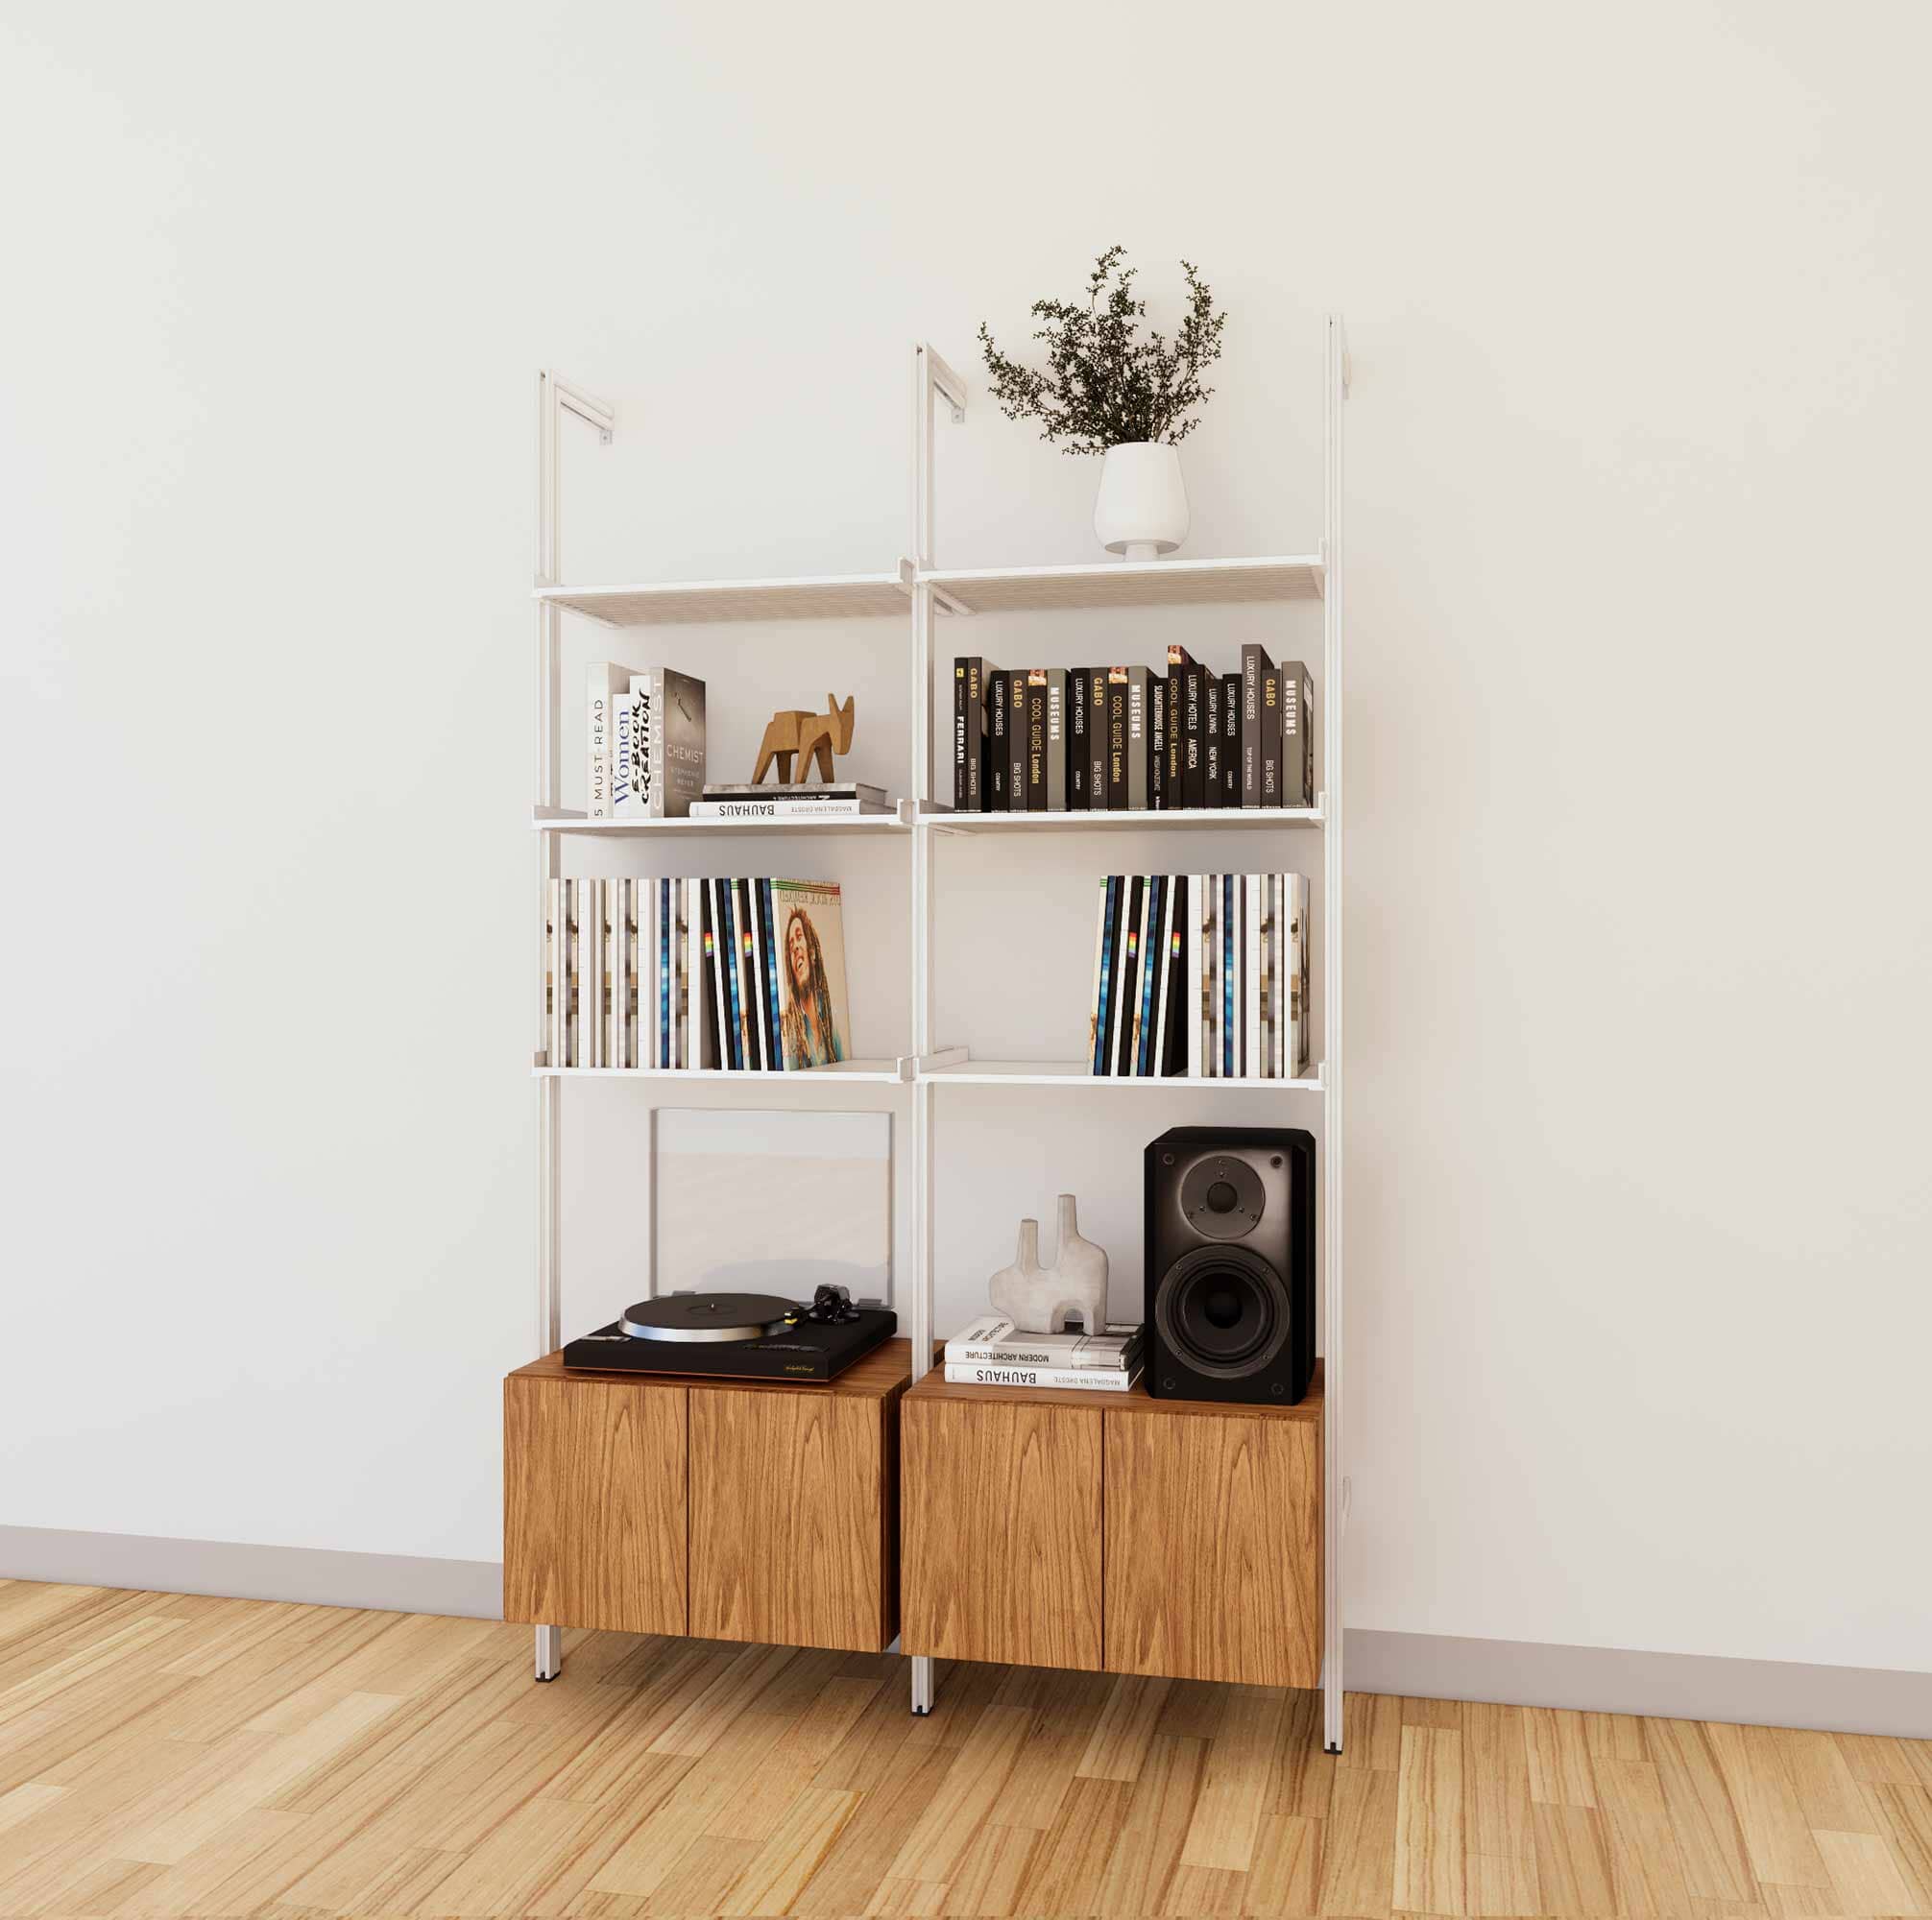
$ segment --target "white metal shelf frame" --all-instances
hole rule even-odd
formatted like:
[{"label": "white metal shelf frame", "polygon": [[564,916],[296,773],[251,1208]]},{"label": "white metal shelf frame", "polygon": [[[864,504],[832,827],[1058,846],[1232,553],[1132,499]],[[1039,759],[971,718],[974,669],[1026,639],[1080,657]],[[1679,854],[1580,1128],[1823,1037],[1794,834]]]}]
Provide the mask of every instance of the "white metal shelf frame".
[{"label": "white metal shelf frame", "polygon": [[[906,1085],[912,1100],[911,1236],[916,1263],[908,1315],[914,1379],[930,1370],[934,1332],[934,1088],[938,1085],[1132,1090],[1149,1088],[1292,1092],[1320,1097],[1324,1121],[1322,1258],[1324,1380],[1323,1744],[1340,1751],[1343,1692],[1342,1538],[1350,1493],[1343,1453],[1342,892],[1341,848],[1343,722],[1342,416],[1350,373],[1342,321],[1331,314],[1326,330],[1324,536],[1319,555],[1008,568],[939,569],[934,562],[934,421],[942,399],[955,423],[966,419],[967,386],[926,342],[914,345],[909,556],[893,573],[572,588],[560,585],[557,437],[565,414],[586,420],[607,444],[616,429],[614,409],[545,372],[539,375],[537,580],[539,730],[535,807],[539,888],[560,874],[562,841],[572,834],[635,838],[658,832],[910,831],[912,877],[912,1054],[823,1076],[551,1068],[543,1061],[542,933],[535,944],[536,1078],[539,1101],[539,1336],[545,1353],[562,1344],[557,1204],[558,1085],[570,1077]],[[932,862],[935,837],[989,831],[1096,831],[1126,828],[1322,832],[1324,843],[1324,1053],[1312,1076],[1292,1081],[1096,1079],[1078,1063],[977,1062],[933,1041]],[[932,670],[936,615],[1056,609],[1273,603],[1311,599],[1323,603],[1322,792],[1314,808],[1119,816],[976,816],[949,813],[934,794]],[[566,609],[621,627],[666,622],[870,617],[910,611],[911,795],[889,816],[807,823],[590,822],[561,806],[559,615]],[[551,1679],[561,1668],[561,1629],[536,1628],[536,1677]],[[933,1662],[911,1659],[911,1708],[922,1715],[932,1706]]]}]

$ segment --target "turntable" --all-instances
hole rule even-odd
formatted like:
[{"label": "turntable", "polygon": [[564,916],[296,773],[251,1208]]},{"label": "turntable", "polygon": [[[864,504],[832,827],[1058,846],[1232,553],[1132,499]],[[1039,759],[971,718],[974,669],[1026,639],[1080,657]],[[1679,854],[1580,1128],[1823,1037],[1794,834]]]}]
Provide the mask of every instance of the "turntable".
[{"label": "turntable", "polygon": [[715,1376],[758,1380],[829,1380],[890,1337],[896,1330],[896,1315],[888,1309],[854,1304],[843,1286],[820,1286],[809,1307],[770,1295],[728,1292],[672,1294],[637,1303],[611,1325],[565,1345],[564,1365],[582,1370]]}]

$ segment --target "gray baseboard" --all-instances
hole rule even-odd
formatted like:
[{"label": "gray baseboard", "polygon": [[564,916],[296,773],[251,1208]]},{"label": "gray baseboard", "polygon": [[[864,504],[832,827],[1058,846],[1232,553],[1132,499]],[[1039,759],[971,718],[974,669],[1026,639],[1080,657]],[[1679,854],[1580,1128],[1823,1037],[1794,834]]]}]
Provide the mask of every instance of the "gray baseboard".
[{"label": "gray baseboard", "polygon": [[501,1564],[229,1543],[0,1525],[0,1577],[491,1619],[502,1618]]},{"label": "gray baseboard", "polygon": [[1346,1635],[1344,1679],[1350,1691],[1919,1738],[1932,1737],[1932,1673],[1350,1629]]}]

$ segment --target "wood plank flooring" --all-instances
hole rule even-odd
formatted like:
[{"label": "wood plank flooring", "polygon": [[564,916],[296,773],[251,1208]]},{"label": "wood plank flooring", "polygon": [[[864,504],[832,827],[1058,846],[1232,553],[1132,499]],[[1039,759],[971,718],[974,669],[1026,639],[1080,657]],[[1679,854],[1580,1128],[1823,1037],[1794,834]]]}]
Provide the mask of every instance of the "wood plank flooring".
[{"label": "wood plank flooring", "polygon": [[1350,1696],[1344,1755],[1322,1753],[1314,1694],[982,1665],[944,1670],[934,1714],[913,1719],[899,1659],[605,1634],[568,1635],[564,1678],[533,1685],[528,1629],[456,1620],[0,1581],[0,1920],[48,1916],[572,1916],[796,1914],[1467,1916],[1932,1915],[1932,1743],[1366,1695]]}]

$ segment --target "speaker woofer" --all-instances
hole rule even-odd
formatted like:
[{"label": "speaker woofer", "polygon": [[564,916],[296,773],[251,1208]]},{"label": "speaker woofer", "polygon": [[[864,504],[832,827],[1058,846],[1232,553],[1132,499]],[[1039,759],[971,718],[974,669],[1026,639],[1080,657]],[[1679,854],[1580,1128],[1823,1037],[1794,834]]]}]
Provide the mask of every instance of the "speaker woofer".
[{"label": "speaker woofer", "polygon": [[1190,1367],[1219,1380],[1241,1380],[1267,1368],[1279,1353],[1291,1331],[1291,1307],[1283,1278],[1264,1260],[1240,1246],[1199,1246],[1173,1264],[1160,1284],[1153,1306],[1159,1339]]}]

